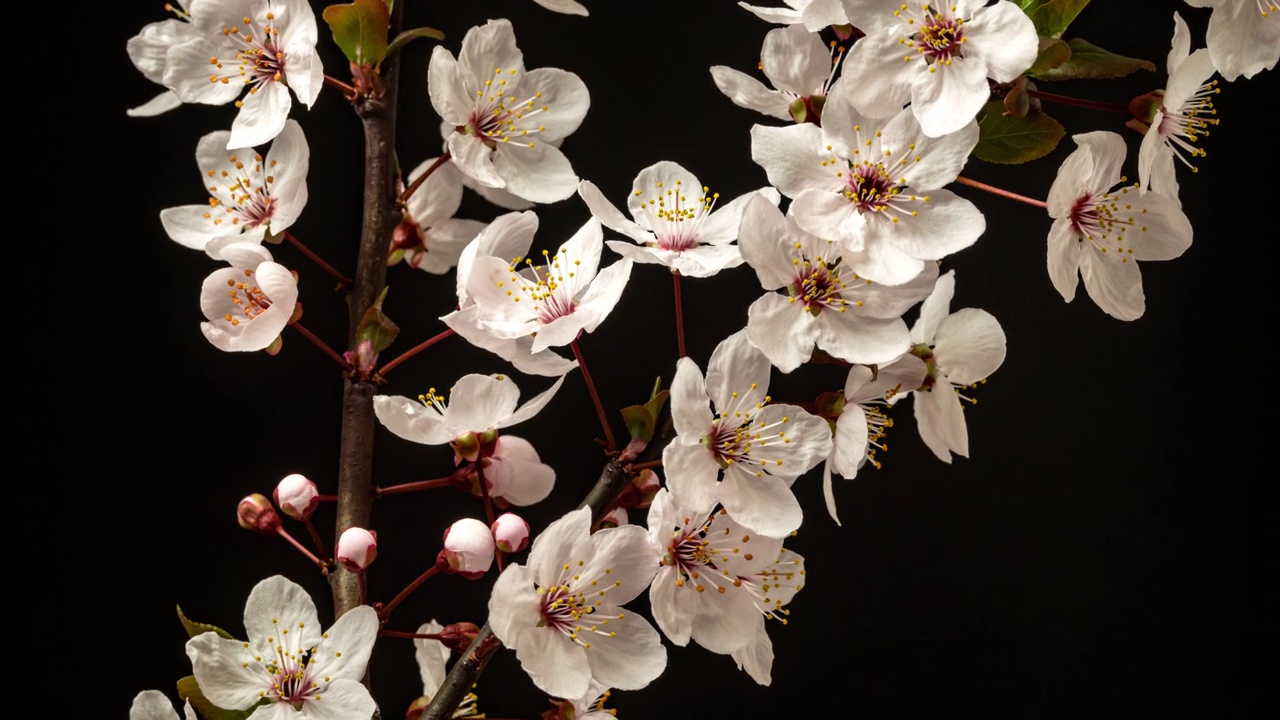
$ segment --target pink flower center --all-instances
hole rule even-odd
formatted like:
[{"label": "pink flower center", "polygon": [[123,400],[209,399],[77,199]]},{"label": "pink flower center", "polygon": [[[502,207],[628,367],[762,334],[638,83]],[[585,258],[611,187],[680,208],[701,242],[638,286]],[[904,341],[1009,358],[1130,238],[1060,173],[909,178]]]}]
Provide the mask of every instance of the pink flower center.
[{"label": "pink flower center", "polygon": [[845,287],[845,283],[841,282],[838,270],[830,269],[824,260],[818,260],[816,265],[805,259],[797,268],[797,278],[787,288],[788,293],[792,298],[792,304],[798,300],[803,303],[807,311],[816,316],[827,306],[842,312],[846,303],[839,293]]},{"label": "pink flower center", "polygon": [[901,189],[888,173],[888,169],[881,163],[874,164],[865,161],[850,169],[844,192],[845,197],[858,208],[860,212],[879,212],[889,208]]},{"label": "pink flower center", "polygon": [[535,144],[530,140],[531,135],[547,131],[546,127],[531,119],[548,110],[548,106],[541,103],[542,93],[537,91],[521,100],[509,94],[516,84],[518,72],[514,68],[505,71],[496,67],[493,78],[485,81],[484,87],[476,90],[476,102],[468,118],[467,124],[458,130],[477,136],[492,149],[499,143],[510,144],[515,140],[514,146],[533,148]]},{"label": "pink flower center", "polygon": [[[258,28],[255,19],[248,16],[243,17],[243,26],[228,26],[223,28],[222,33],[237,48],[234,59],[224,60],[216,56],[210,57],[210,64],[218,71],[211,75],[210,81],[224,83],[237,82],[250,86],[250,93],[256,93],[261,85],[271,82],[280,82],[285,72],[285,53],[278,47],[279,33],[273,12],[267,12],[262,26]],[[242,102],[236,101],[236,107],[242,106]]]},{"label": "pink flower center", "polygon": [[1121,187],[1118,192],[1104,192],[1081,196],[1073,205],[1069,216],[1072,228],[1081,241],[1087,241],[1102,254],[1127,262],[1133,253],[1130,240],[1132,235],[1147,232],[1147,226],[1143,225],[1141,215],[1147,212],[1145,208],[1136,212],[1129,203],[1122,204],[1121,197],[1137,187],[1136,185]]},{"label": "pink flower center", "polygon": [[[712,212],[719,195],[709,193],[709,188],[703,186],[699,195],[690,200],[680,180],[676,180],[672,186],[657,181],[656,192],[649,199],[641,201],[641,212],[646,218],[648,228],[654,233],[656,240],[652,245],[660,249],[679,252],[699,246],[698,233],[701,225]],[[644,189],[635,189],[635,196],[643,196]]]},{"label": "pink flower center", "polygon": [[275,212],[277,202],[270,191],[280,162],[274,159],[264,165],[264,157],[255,153],[251,161],[231,153],[228,158],[228,166],[220,171],[208,170],[207,175],[213,182],[207,187],[211,195],[209,199],[210,211],[203,215],[215,225],[220,225],[226,220],[244,230],[269,224]]},{"label": "pink flower center", "polygon": [[923,53],[929,62],[947,62],[953,56],[961,56],[961,46],[965,41],[961,26],[963,21],[953,17],[947,12],[930,8],[923,14],[920,29],[915,38],[918,53]]},{"label": "pink flower center", "polygon": [[270,297],[259,287],[250,280],[254,274],[252,270],[247,269],[243,271],[247,281],[237,281],[231,278],[227,282],[229,289],[228,293],[231,303],[239,309],[238,313],[229,312],[224,316],[225,320],[234,326],[239,325],[241,321],[250,321],[269,309],[273,305]]}]

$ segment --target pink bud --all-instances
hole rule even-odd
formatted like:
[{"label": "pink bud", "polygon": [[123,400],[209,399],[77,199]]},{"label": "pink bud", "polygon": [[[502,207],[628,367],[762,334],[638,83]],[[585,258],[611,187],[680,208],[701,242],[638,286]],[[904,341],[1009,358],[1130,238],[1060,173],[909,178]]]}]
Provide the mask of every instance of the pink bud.
[{"label": "pink bud", "polygon": [[528,545],[530,530],[528,523],[518,516],[512,513],[505,513],[497,518],[491,526],[494,542],[497,549],[505,553],[519,552],[524,550]]},{"label": "pink bud", "polygon": [[470,518],[465,518],[454,523],[444,534],[444,547],[437,561],[444,560],[445,566],[441,568],[448,572],[461,575],[470,579],[478,579],[488,571],[494,559],[494,540],[490,529],[481,521]]},{"label": "pink bud", "polygon": [[287,476],[280,481],[273,493],[275,501],[283,513],[294,519],[305,521],[309,519],[319,504],[319,495],[316,485],[303,475],[294,473]]},{"label": "pink bud", "polygon": [[371,374],[376,366],[378,354],[372,341],[367,339],[359,341],[355,352],[347,351],[343,353],[343,358],[363,375]]},{"label": "pink bud", "polygon": [[362,572],[366,568],[377,558],[377,541],[376,532],[356,527],[346,529],[339,538],[336,554],[337,562],[345,569],[354,573]]},{"label": "pink bud", "polygon": [[441,643],[455,652],[462,654],[466,651],[479,632],[478,626],[469,622],[458,622],[445,626],[439,633]]},{"label": "pink bud", "polygon": [[237,508],[237,518],[241,527],[258,532],[265,535],[275,535],[279,529],[282,522],[270,502],[265,496],[256,493],[248,496],[241,500]]},{"label": "pink bud", "polygon": [[598,528],[610,528],[623,526],[629,524],[629,517],[625,508],[617,507],[608,512],[598,521]]}]

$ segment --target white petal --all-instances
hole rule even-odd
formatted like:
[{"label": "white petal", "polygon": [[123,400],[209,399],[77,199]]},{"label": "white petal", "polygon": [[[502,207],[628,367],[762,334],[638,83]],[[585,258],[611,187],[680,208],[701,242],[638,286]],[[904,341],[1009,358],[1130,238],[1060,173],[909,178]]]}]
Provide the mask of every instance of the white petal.
[{"label": "white petal", "polygon": [[708,395],[717,411],[726,410],[729,406],[744,403],[754,404],[761,401],[768,390],[771,367],[769,359],[749,342],[745,328],[723,340],[715,349],[709,363],[705,382]]},{"label": "white petal", "polygon": [[[377,711],[377,706],[368,689],[358,680],[344,678],[331,681],[317,700],[305,702],[305,716],[310,720],[347,720],[351,718],[371,717]],[[303,713],[295,711],[287,703],[273,703],[282,716],[280,720],[294,720]]]},{"label": "white petal", "polygon": [[794,298],[787,298],[773,292],[769,292],[752,303],[748,310],[747,338],[775,366],[783,373],[792,372],[809,359],[820,334],[819,320],[809,312],[803,302],[796,302]]},{"label": "white petal", "polygon": [[942,461],[950,464],[952,451],[967,458],[968,454],[967,428],[960,399],[944,377],[939,377],[939,383],[929,391],[913,393],[915,404],[914,410],[920,436],[928,448]]},{"label": "white petal", "polygon": [[1162,195],[1152,194],[1130,199],[1132,207],[1125,212],[1132,213],[1133,224],[1124,235],[1133,253],[1131,257],[1136,260],[1168,260],[1181,256],[1191,245],[1193,233],[1191,224],[1176,202]]},{"label": "white petal", "polygon": [[[441,167],[437,168],[409,198],[406,202],[407,212],[421,228],[429,228],[442,221],[453,217],[461,205],[463,190],[460,171],[450,162],[445,162]],[[439,159],[430,157],[412,170],[405,181],[410,185]]]},{"label": "white petal", "polygon": [[256,91],[246,95],[231,128],[231,135],[228,141],[227,149],[252,147],[265,143],[276,137],[283,130],[292,103],[288,89],[281,82],[269,81],[258,86]]},{"label": "white petal", "polygon": [[260,693],[269,688],[270,679],[254,659],[254,652],[244,646],[242,641],[220,637],[215,632],[207,632],[190,639],[186,644],[186,652],[192,663],[193,674],[204,696],[217,706],[228,709],[248,709],[260,701]]},{"label": "white petal", "polygon": [[590,510],[584,507],[568,513],[552,523],[534,539],[528,558],[528,565],[532,572],[534,581],[545,587],[557,581],[561,577],[563,563],[589,559],[593,549],[589,533],[591,518]]},{"label": "white petal", "polygon": [[585,693],[592,678],[592,670],[588,663],[587,651],[559,631],[549,626],[524,633],[515,649],[523,668],[537,686],[550,695],[558,697],[579,697]]},{"label": "white petal", "polygon": [[595,184],[583,179],[579,184],[578,193],[588,207],[594,217],[600,221],[603,225],[623,234],[639,243],[645,243],[655,239],[653,234],[642,229],[633,221],[621,213],[614,204],[607,200]]},{"label": "white petal", "polygon": [[483,89],[488,80],[508,79],[508,87],[523,81],[524,69],[522,54],[517,46],[511,23],[507,19],[490,20],[484,25],[470,28],[464,37],[458,63],[467,88],[474,91]]},{"label": "white petal", "polygon": [[670,388],[670,405],[673,423],[678,435],[684,436],[691,442],[698,439],[708,431],[713,417],[702,374],[694,361],[688,358],[680,358],[677,363],[676,372]]},{"label": "white petal", "polygon": [[918,319],[911,329],[911,339],[913,343],[933,344],[937,329],[941,322],[948,316],[951,301],[954,294],[955,284],[955,274],[953,269],[939,277],[931,294],[923,301]]},{"label": "white petal", "polygon": [[892,222],[882,213],[873,214],[868,220],[864,235],[866,246],[882,241],[913,257],[923,260],[936,260],[971,246],[985,230],[985,218],[973,203],[947,190],[935,190],[930,195],[930,201],[910,204],[917,215],[900,214],[898,223]]},{"label": "white petal", "polygon": [[821,88],[831,72],[831,54],[818,35],[799,25],[772,30],[766,34],[761,53],[762,70],[775,88],[800,96],[812,95]]},{"label": "white petal", "polygon": [[178,720],[178,716],[169,698],[157,690],[147,690],[139,693],[134,699],[130,709],[129,720]]},{"label": "white petal", "polygon": [[[667,665],[666,651],[656,630],[641,616],[626,610],[619,611],[615,617],[608,617],[608,611],[612,608],[604,607],[607,625],[602,624],[598,630],[605,635],[597,634],[586,651],[592,678],[604,686],[625,690],[636,690],[646,686],[660,675]],[[612,637],[607,633],[616,633],[616,637]]]},{"label": "white petal", "polygon": [[170,47],[166,55],[163,84],[175,92],[183,102],[221,105],[236,99],[244,90],[243,82],[210,81],[209,58],[221,54],[226,48],[212,43],[201,37]]},{"label": "white petal", "polygon": [[566,156],[556,147],[544,142],[531,147],[510,147],[513,143],[501,143],[493,154],[494,166],[505,182],[504,188],[517,196],[539,203],[552,203],[568,198],[576,191],[579,180]]},{"label": "white petal", "polygon": [[964,308],[950,315],[939,324],[935,340],[934,350],[940,368],[953,383],[964,385],[976,383],[993,373],[1003,362],[1006,352],[1006,340],[1004,332],[996,319],[983,309]]},{"label": "white petal", "polygon": [[783,128],[773,128],[757,125],[751,129],[751,155],[753,160],[764,168],[771,184],[788,197],[795,198],[803,191],[810,188],[837,190],[844,185],[834,173],[823,166],[822,145],[822,131],[814,125],[807,123]]},{"label": "white petal", "polygon": [[613,310],[628,282],[633,265],[631,260],[624,259],[613,264],[598,274],[578,305],[578,312],[583,314],[588,318],[583,327],[584,332],[593,332]]},{"label": "white petal", "polygon": [[517,646],[525,634],[535,631],[537,624],[542,621],[539,598],[535,591],[535,580],[531,569],[520,564],[513,564],[504,569],[494,584],[488,606],[489,612],[488,622],[495,636],[509,647]]},{"label": "white petal", "polygon": [[491,150],[477,137],[454,132],[447,137],[448,149],[457,168],[463,173],[481,185],[497,188],[504,187],[505,181],[495,166]]},{"label": "white petal", "polygon": [[754,192],[741,195],[729,202],[718,206],[699,225],[696,238],[699,242],[714,245],[721,245],[732,243],[738,236],[744,211],[748,203],[758,196],[762,197],[776,207],[781,200],[780,194],[773,187],[764,187]]},{"label": "white petal", "polygon": [[931,137],[939,137],[959,131],[972,121],[990,97],[985,65],[980,60],[954,56],[946,66],[935,62],[927,71],[916,74],[911,85],[911,107],[925,134]]},{"label": "white petal", "polygon": [[1100,253],[1096,248],[1088,247],[1081,254],[1080,270],[1085,287],[1090,297],[1104,312],[1120,320],[1133,320],[1141,316],[1145,309],[1145,301],[1138,264],[1134,260],[1119,257],[1117,253]]},{"label": "white petal", "polygon": [[431,445],[447,444],[453,437],[446,428],[442,417],[437,411],[425,407],[421,402],[401,396],[391,396],[379,395],[374,397],[374,409],[376,417],[386,428],[399,437],[414,442]]},{"label": "white petal", "polygon": [[467,122],[474,103],[467,91],[457,62],[451,52],[438,45],[433,49],[428,72],[428,91],[433,108],[449,125],[460,126]]},{"label": "white petal", "polygon": [[1048,236],[1047,268],[1052,284],[1067,303],[1073,300],[1078,281],[1081,247],[1080,239],[1073,230],[1069,219],[1062,218],[1054,221]]},{"label": "white petal", "polygon": [[758,477],[744,468],[736,472],[731,465],[720,488],[720,499],[726,510],[742,525],[756,532],[773,537],[783,537],[800,527],[804,516],[799,504],[785,480],[768,474]]},{"label": "white petal", "polygon": [[817,346],[832,356],[854,363],[878,364],[892,360],[910,348],[910,336],[906,324],[899,318],[883,319],[865,316],[860,308],[852,307],[842,312],[834,308],[825,308],[817,319],[821,333],[817,341]]},{"label": "white petal", "polygon": [[794,255],[791,251],[804,233],[793,221],[789,221],[767,198],[756,196],[747,205],[742,216],[739,249],[744,259],[756,272],[762,287],[766,290],[774,290],[788,285],[794,278],[794,267],[791,261]]},{"label": "white petal", "polygon": [[1037,33],[1033,23],[1026,13],[1016,4],[1002,1],[981,8],[974,13],[972,20],[964,25],[966,56],[980,58],[985,64],[985,74],[999,83],[1011,82],[1029,68],[1036,59],[1039,51]]},{"label": "white petal", "polygon": [[639,596],[652,582],[658,569],[658,554],[649,542],[647,530],[637,524],[599,530],[591,536],[594,557],[575,572],[582,577],[582,588],[593,579],[604,585],[613,584],[607,595],[607,602],[613,605],[622,605]]},{"label": "white petal", "polygon": [[899,42],[901,34],[896,27],[867,35],[856,42],[846,56],[841,77],[857,78],[857,83],[846,83],[849,100],[858,111],[870,117],[886,117],[897,114],[912,97],[912,78],[921,74],[929,74],[919,66],[925,61],[920,57],[904,62],[904,46]]},{"label": "white petal", "polygon": [[[451,650],[440,641],[420,638],[415,638],[413,642],[415,649],[415,654],[424,688],[424,695],[433,696],[438,692],[446,676],[446,664],[450,655]],[[419,625],[416,634],[439,634],[445,627],[434,620]]]},{"label": "white petal", "polygon": [[667,479],[667,486],[678,504],[687,507],[710,507],[719,499],[720,484],[718,480],[719,467],[711,452],[700,444],[701,437],[685,438],[679,436],[668,444],[663,453],[663,466]]},{"label": "white petal", "polygon": [[680,573],[673,567],[665,566],[659,570],[650,587],[649,599],[654,618],[662,632],[677,646],[686,646],[690,639],[697,603],[696,591],[692,585],[686,582],[681,585],[675,585]]},{"label": "white petal", "polygon": [[581,124],[590,106],[588,89],[578,75],[558,68],[540,68],[528,71],[521,86],[523,95],[532,96],[534,92],[542,93],[537,101],[547,109],[529,117],[532,122],[536,122],[540,127],[539,134],[544,142],[555,142],[574,132]]},{"label": "white petal", "polygon": [[737,106],[783,120],[791,120],[789,109],[790,101],[783,93],[769,88],[758,80],[740,71],[724,66],[712,66],[710,70],[716,87]]}]

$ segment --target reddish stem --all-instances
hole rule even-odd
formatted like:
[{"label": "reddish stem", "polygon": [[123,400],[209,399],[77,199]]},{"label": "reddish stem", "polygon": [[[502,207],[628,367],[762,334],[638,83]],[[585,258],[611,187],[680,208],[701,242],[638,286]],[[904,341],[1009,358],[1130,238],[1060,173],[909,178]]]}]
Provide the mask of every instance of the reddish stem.
[{"label": "reddish stem", "polygon": [[380,620],[385,621],[393,609],[429,578],[439,572],[439,567],[433,564],[429,569],[412,582],[394,598],[390,602],[385,605],[379,613]]},{"label": "reddish stem", "polygon": [[414,633],[401,631],[383,630],[379,632],[382,636],[409,639],[420,639],[441,640],[442,634],[424,633]]},{"label": "reddish stem", "polygon": [[291,544],[299,551],[311,561],[317,565],[323,572],[327,573],[328,569],[328,564],[318,558],[282,528],[276,530],[276,534]]},{"label": "reddish stem", "polygon": [[685,342],[684,328],[682,306],[682,300],[680,274],[677,270],[672,272],[674,291],[676,327],[679,358],[687,357]]},{"label": "reddish stem", "polygon": [[1130,108],[1126,105],[1101,101],[1096,101],[1078,98],[1037,90],[1027,89],[1027,94],[1031,97],[1052,102],[1103,111],[1116,112],[1124,114],[1131,114]]},{"label": "reddish stem", "polygon": [[984,183],[962,176],[958,176],[955,181],[960,184],[972,187],[1003,197],[1047,210],[1047,203],[1043,201],[1021,195]]},{"label": "reddish stem", "polygon": [[384,376],[401,363],[441,341],[455,334],[455,330],[447,329],[446,330],[434,336],[396,357],[378,370],[378,375]]},{"label": "reddish stem", "polygon": [[329,557],[325,546],[314,526],[309,518],[303,521],[321,557]]},{"label": "reddish stem", "polygon": [[363,605],[367,604],[367,586],[366,573],[362,570],[357,573],[357,581],[360,604]]},{"label": "reddish stem", "polygon": [[631,464],[630,468],[637,471],[662,467],[663,463],[662,459],[655,460]]},{"label": "reddish stem", "polygon": [[433,173],[451,159],[451,153],[447,149],[424,173],[413,180],[412,182],[398,198],[398,203],[403,206],[407,200],[426,180]]},{"label": "reddish stem", "polygon": [[606,447],[609,452],[615,452],[617,446],[604,409],[589,372],[583,356],[575,339],[569,344],[578,363],[594,405],[605,436]]},{"label": "reddish stem", "polygon": [[293,235],[291,232],[286,231],[282,233],[283,237],[288,243],[296,248],[323,270],[338,282],[338,290],[345,290],[351,288],[353,284],[351,280],[342,274],[318,256]]},{"label": "reddish stem", "polygon": [[290,326],[295,329],[334,360],[345,372],[351,369],[349,363],[326,343],[303,326],[298,322],[290,323]]},{"label": "reddish stem", "polygon": [[335,502],[338,500],[338,496],[334,495],[319,495],[317,497],[318,501],[323,502]]},{"label": "reddish stem", "polygon": [[325,84],[341,91],[345,97],[349,100],[358,96],[358,91],[352,86],[326,74],[323,79]]},{"label": "reddish stem", "polygon": [[385,495],[390,495],[451,486],[453,482],[452,476],[447,477],[413,482],[385,487],[374,487],[374,493],[376,497],[381,497]]}]

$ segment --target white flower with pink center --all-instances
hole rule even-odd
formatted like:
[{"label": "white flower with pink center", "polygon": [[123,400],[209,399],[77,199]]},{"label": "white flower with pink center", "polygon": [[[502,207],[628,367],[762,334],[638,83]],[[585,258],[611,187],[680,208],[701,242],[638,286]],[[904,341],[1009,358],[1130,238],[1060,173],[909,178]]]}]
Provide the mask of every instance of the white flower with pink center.
[{"label": "white flower with pink center", "polygon": [[239,109],[227,142],[227,148],[250,147],[269,141],[283,130],[292,104],[290,91],[310,109],[323,85],[323,66],[315,48],[318,38],[315,17],[307,0],[190,0],[190,14],[199,36],[171,47],[166,54],[164,82],[183,102],[219,105],[234,101]]},{"label": "white flower with pink center", "polygon": [[1078,148],[1062,164],[1047,198],[1048,214],[1055,219],[1048,236],[1048,272],[1055,288],[1069,303],[1075,296],[1078,272],[1090,297],[1104,312],[1120,320],[1133,320],[1144,314],[1145,302],[1138,261],[1167,260],[1180,256],[1192,243],[1193,229],[1176,201],[1156,192],[1140,193],[1137,185],[1116,187],[1125,179],[1119,174],[1127,152],[1123,139],[1115,133],[1100,131],[1073,136]]},{"label": "white flower with pink center", "polygon": [[806,116],[813,109],[812,99],[825,97],[843,56],[843,47],[837,55],[836,45],[826,46],[818,35],[807,31],[802,25],[797,24],[767,32],[761,53],[760,69],[776,89],[771,89],[750,75],[725,66],[712,66],[711,73],[717,88],[737,105],[778,119],[790,121],[798,117],[793,111],[793,102],[800,100]]},{"label": "white flower with pink center", "polygon": [[563,378],[558,379],[551,387],[518,407],[519,390],[510,378],[500,375],[469,374],[458,380],[447,399],[433,388],[416,400],[401,396],[377,395],[374,399],[375,414],[381,423],[394,434],[409,441],[430,445],[446,444],[468,435],[478,436],[523,422],[537,414],[552,398],[563,383]]},{"label": "white flower with pink center", "polygon": [[1250,78],[1262,71],[1273,69],[1280,60],[1280,5],[1274,0],[1187,0],[1188,4],[1197,7],[1209,7],[1213,9],[1208,25],[1206,39],[1213,65],[1229,83],[1241,77]]},{"label": "white flower with pink center", "polygon": [[784,608],[803,587],[805,573],[803,557],[793,551],[783,548],[775,561],[759,573],[742,579],[744,584],[757,599],[757,606],[762,614],[757,616],[750,642],[730,655],[738,665],[742,669],[759,684],[766,686],[771,685],[771,669],[774,656],[772,643],[767,633],[765,619],[779,620],[783,625],[787,624],[786,616],[790,612]]},{"label": "white flower with pink center", "polygon": [[599,272],[599,265],[604,240],[600,222],[593,217],[554,253],[544,250],[540,262],[520,256],[507,260],[492,256],[476,257],[471,266],[466,288],[476,307],[475,321],[486,333],[501,339],[533,338],[528,350],[535,354],[547,348],[568,345],[581,334],[593,332],[613,310],[629,278],[633,263],[626,258]]},{"label": "white flower with pink center", "polygon": [[439,46],[434,49],[429,66],[429,95],[434,108],[453,131],[446,134],[447,146],[459,170],[480,184],[492,188],[500,188],[529,201],[545,203],[566,199],[579,183],[568,160],[559,149],[560,142],[579,127],[589,106],[588,90],[577,75],[557,68],[526,69],[509,20],[499,19],[468,30],[458,57]]},{"label": "white flower with pink center", "polygon": [[657,569],[645,530],[637,526],[612,527],[590,535],[591,512],[583,507],[554,522],[534,540],[526,565],[512,564],[497,578],[489,604],[489,621],[495,635],[506,646],[515,650],[521,665],[540,689],[559,698],[582,698],[588,694],[593,684],[627,690],[643,688],[662,673],[667,659],[659,634],[644,618],[620,608],[647,588]]},{"label": "white flower with pink center", "polygon": [[208,321],[201,323],[201,330],[211,344],[223,351],[254,351],[266,349],[274,344],[296,309],[298,293],[296,277],[287,268],[273,261],[269,252],[263,246],[247,243],[234,243],[223,248],[222,256],[231,266],[216,271],[208,276],[202,285],[200,301],[201,309]]},{"label": "white flower with pink center", "polygon": [[[463,192],[462,175],[451,162],[446,162],[434,171],[406,201],[405,219],[394,233],[388,265],[392,265],[402,261],[408,265],[436,275],[444,274],[456,265],[464,248],[485,229],[486,223],[474,220],[455,218],[461,204]],[[432,158],[424,161],[408,175],[410,184],[428,170],[439,158]]]},{"label": "white flower with pink center", "polygon": [[925,135],[938,138],[963,129],[991,97],[988,77],[998,83],[1012,82],[1032,65],[1040,50],[1034,25],[1018,5],[1006,0],[953,0],[936,4],[921,0],[847,0],[854,23],[869,34],[856,42],[846,57],[844,75],[858,80],[850,88],[850,98],[859,112],[874,118],[895,114],[908,102]]},{"label": "white flower with pink center", "polygon": [[749,342],[745,329],[722,341],[712,355],[705,380],[692,359],[680,358],[671,389],[671,412],[677,435],[663,452],[663,465],[674,500],[683,507],[709,508],[719,501],[737,521],[754,532],[781,538],[801,526],[803,513],[789,486],[829,454],[832,436],[826,421],[792,405],[772,404],[767,392],[771,367],[768,358]]},{"label": "white flower with pink center", "polygon": [[259,582],[250,593],[243,615],[248,641],[225,638],[209,631],[187,641],[186,652],[193,665],[193,674],[204,696],[217,707],[233,710],[253,710],[249,720],[271,720],[288,716],[297,720],[323,720],[370,717],[377,707],[367,688],[361,682],[379,627],[378,615],[370,606],[359,606],[343,614],[326,632],[322,632],[314,602],[303,588],[279,575]]},{"label": "white flower with pink center", "polygon": [[741,196],[718,208],[719,194],[710,192],[693,174],[674,162],[662,161],[642,170],[634,181],[635,189],[628,199],[628,209],[634,221],[628,219],[588,180],[580,184],[579,193],[597,219],[606,226],[631,238],[636,244],[612,240],[605,244],[625,258],[641,264],[659,264],[688,277],[708,277],[724,269],[740,265],[744,261],[734,243],[746,203],[757,194],[762,194],[775,205],[781,200],[779,194],[770,187]]},{"label": "white flower with pink center", "polygon": [[207,203],[169,208],[159,213],[162,225],[171,239],[185,247],[202,250],[214,259],[222,259],[221,249],[231,243],[260,243],[269,236],[283,234],[299,217],[308,200],[307,176],[309,168],[309,148],[300,126],[289,120],[264,156],[250,147],[226,150],[229,132],[217,131],[206,135],[199,141],[196,156],[202,183],[209,195]]},{"label": "white flower with pink center", "polygon": [[960,131],[937,139],[926,136],[908,108],[886,119],[865,119],[849,104],[848,93],[856,77],[848,74],[834,86],[825,103],[822,128],[809,124],[773,128],[756,125],[752,130],[752,158],[765,169],[771,183],[794,201],[788,211],[800,227],[815,236],[840,242],[849,267],[862,277],[887,285],[901,285],[918,277],[928,263],[972,245],[985,229],[985,219],[973,204],[941,187],[955,180],[979,138],[977,125],[970,120]]}]

